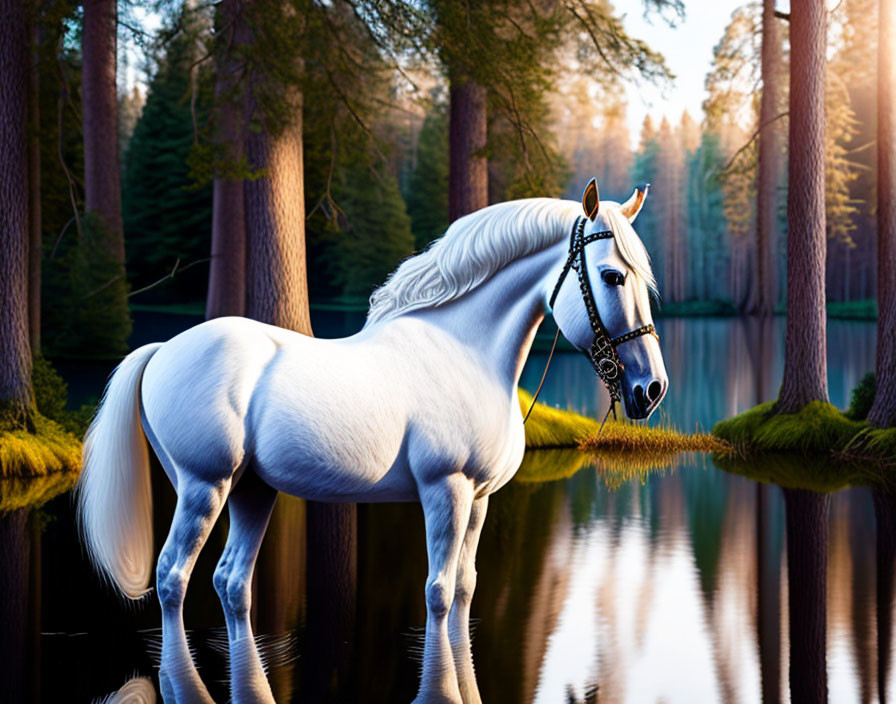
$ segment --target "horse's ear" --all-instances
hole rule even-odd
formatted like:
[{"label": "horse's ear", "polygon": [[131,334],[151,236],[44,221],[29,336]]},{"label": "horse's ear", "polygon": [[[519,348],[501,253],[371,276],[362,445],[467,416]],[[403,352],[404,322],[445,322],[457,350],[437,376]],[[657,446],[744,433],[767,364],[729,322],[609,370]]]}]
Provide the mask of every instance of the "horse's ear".
[{"label": "horse's ear", "polygon": [[625,217],[631,222],[636,218],[644,203],[647,195],[650,184],[646,183],[636,187],[634,192],[628,200],[620,206],[620,210]]},{"label": "horse's ear", "polygon": [[599,196],[596,178],[592,178],[587,185],[584,191],[582,199],[582,203],[585,214],[589,219],[593,221],[598,213],[599,205]]}]

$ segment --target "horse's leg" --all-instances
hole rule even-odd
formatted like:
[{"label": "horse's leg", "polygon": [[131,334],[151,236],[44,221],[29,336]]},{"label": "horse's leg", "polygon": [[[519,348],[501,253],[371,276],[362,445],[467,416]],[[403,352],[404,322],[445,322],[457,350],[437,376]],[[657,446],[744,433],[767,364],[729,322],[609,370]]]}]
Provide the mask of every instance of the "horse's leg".
[{"label": "horse's leg", "polygon": [[214,483],[179,475],[177,503],[171,527],[157,564],[157,590],[162,609],[163,646],[159,681],[167,698],[177,702],[212,702],[193,662],[187,642],[183,619],[183,604],[189,579],[199,554],[220,514],[230,487],[230,478]]},{"label": "horse's leg", "polygon": [[214,573],[214,586],[221,600],[227,626],[230,656],[231,696],[233,702],[275,702],[254,639],[250,619],[252,576],[259,551],[277,495],[277,491],[263,482],[249,468],[234,489],[228,501],[230,525],[227,543]]},{"label": "horse's leg", "polygon": [[475,562],[480,535],[487,511],[488,497],[484,496],[473,502],[470,518],[463,541],[458,567],[454,601],[449,614],[449,635],[453,652],[459,685],[464,704],[482,704],[476,680],[472,656],[469,624],[470,606],[475,588],[477,576]]},{"label": "horse's leg", "polygon": [[416,702],[461,702],[453,655],[448,635],[448,614],[454,598],[458,561],[473,502],[473,486],[469,479],[460,474],[453,474],[436,481],[421,485],[420,494],[425,520],[429,570],[425,591],[427,614],[425,634],[423,665],[420,688]]}]

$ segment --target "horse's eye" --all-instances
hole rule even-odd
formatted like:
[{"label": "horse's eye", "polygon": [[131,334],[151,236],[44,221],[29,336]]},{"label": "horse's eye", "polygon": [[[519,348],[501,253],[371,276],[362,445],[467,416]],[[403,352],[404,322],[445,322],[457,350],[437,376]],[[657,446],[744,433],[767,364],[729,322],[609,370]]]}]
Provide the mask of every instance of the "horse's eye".
[{"label": "horse's eye", "polygon": [[601,274],[604,283],[610,286],[622,286],[625,282],[625,277],[619,272],[611,270],[606,270]]}]

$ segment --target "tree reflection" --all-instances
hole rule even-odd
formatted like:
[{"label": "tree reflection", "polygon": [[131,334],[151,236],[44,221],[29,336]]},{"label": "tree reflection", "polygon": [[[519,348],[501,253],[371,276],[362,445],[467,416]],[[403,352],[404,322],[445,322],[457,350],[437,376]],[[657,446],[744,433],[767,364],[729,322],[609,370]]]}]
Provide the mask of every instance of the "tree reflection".
[{"label": "tree reflection", "polygon": [[872,489],[877,529],[877,617],[878,665],[877,669],[879,701],[883,704],[887,701],[889,671],[892,652],[892,617],[894,601],[894,564],[896,564],[896,509],[896,494],[889,490]]},{"label": "tree reflection", "polygon": [[827,552],[828,548],[828,516],[829,496],[808,490],[784,488],[786,523],[790,652],[790,682],[791,700],[797,704],[827,702],[826,641]]},{"label": "tree reflection", "polygon": [[0,629],[0,701],[15,704],[36,699],[35,683],[26,677],[26,668],[31,660],[32,630],[28,628],[31,603],[29,597],[30,567],[29,509],[18,509],[7,513],[0,513],[0,621],[3,625]]}]

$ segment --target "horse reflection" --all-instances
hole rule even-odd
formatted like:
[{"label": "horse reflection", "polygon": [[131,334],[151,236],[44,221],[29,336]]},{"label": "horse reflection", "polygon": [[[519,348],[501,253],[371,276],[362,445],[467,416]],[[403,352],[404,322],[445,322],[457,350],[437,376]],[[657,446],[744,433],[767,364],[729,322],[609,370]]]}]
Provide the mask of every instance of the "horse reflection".
[{"label": "horse reflection", "polygon": [[[273,673],[266,671],[266,656],[260,651],[256,639],[250,637],[231,642],[229,661],[229,684],[230,700],[236,704],[271,704],[275,702],[268,679]],[[192,658],[181,654],[169,667],[159,672],[159,683],[163,701],[167,704],[213,704],[215,700],[204,683]],[[462,669],[456,681],[453,672],[446,671],[433,681],[432,692],[425,701],[441,701],[439,693],[449,691],[455,680],[466,695],[479,697],[479,691],[473,668]],[[332,663],[321,662],[316,646],[310,646],[303,655],[305,676],[310,672],[327,673],[333,672]],[[345,691],[333,692],[324,692],[318,688],[316,692],[303,691],[301,700],[315,702],[353,700],[345,697]],[[155,697],[148,699],[125,699],[115,698],[127,688],[123,688],[109,701],[120,702],[155,702]],[[464,657],[471,661],[471,654],[468,650]],[[336,687],[344,690],[344,683],[339,683]],[[464,655],[456,651],[455,657]],[[424,643],[424,660],[426,655]]]}]

